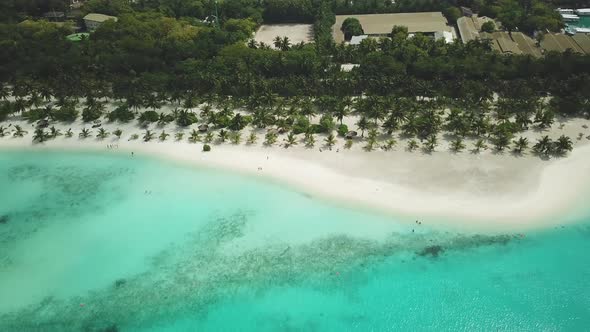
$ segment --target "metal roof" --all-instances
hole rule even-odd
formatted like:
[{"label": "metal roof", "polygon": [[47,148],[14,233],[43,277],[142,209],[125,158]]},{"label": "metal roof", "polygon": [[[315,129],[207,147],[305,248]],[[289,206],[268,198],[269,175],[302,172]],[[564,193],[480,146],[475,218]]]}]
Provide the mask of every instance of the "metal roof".
[{"label": "metal roof", "polygon": [[85,18],[82,19],[97,22],[101,22],[101,23],[111,19],[115,21],[117,21],[117,17],[102,14],[94,13],[90,13],[83,17]]},{"label": "metal roof", "polygon": [[406,13],[384,14],[345,15],[340,15],[336,16],[336,22],[333,28],[333,34],[335,41],[339,43],[344,41],[344,35],[341,30],[342,24],[346,18],[353,17],[358,19],[362,27],[365,34],[370,35],[387,35],[391,33],[393,26],[404,26],[408,28],[408,33],[433,33],[437,31],[451,31],[452,27],[447,26],[448,22],[441,12],[424,12],[420,13]]}]

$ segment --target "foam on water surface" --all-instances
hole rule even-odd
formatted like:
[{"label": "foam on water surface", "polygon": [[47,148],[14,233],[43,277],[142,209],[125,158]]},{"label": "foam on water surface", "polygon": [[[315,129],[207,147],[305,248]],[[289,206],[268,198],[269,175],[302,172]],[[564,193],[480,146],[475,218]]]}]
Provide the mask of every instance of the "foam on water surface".
[{"label": "foam on water surface", "polygon": [[582,220],[576,225],[528,234],[461,234],[401,223],[391,218],[334,206],[302,194],[259,179],[221,172],[177,166],[159,161],[120,155],[77,153],[35,153],[13,152],[0,154],[0,216],[9,216],[0,229],[0,331],[177,331],[210,330],[246,331],[307,330],[337,331],[348,330],[580,330],[590,325],[590,261],[585,256],[590,249],[590,227]]}]

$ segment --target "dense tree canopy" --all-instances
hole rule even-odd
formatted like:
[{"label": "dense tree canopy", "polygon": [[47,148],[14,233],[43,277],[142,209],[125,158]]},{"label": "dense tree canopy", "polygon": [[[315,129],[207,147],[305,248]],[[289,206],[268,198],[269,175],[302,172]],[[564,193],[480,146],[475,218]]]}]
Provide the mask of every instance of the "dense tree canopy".
[{"label": "dense tree canopy", "polygon": [[342,24],[341,29],[344,34],[346,40],[350,40],[352,36],[356,36],[363,35],[364,33],[363,29],[358,19],[357,19],[353,17],[349,17],[344,20]]}]

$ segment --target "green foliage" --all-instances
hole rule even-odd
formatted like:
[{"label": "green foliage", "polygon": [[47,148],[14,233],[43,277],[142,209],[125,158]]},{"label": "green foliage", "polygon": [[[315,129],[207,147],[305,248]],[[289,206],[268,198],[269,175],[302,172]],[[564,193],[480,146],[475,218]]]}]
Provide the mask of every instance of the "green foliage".
[{"label": "green foliage", "polygon": [[141,113],[138,119],[141,122],[154,123],[158,121],[159,119],[159,115],[156,111],[150,110]]},{"label": "green foliage", "polygon": [[328,114],[324,114],[320,119],[319,126],[320,133],[331,133],[334,129],[336,125],[334,121],[332,116]]},{"label": "green foliage", "polygon": [[121,14],[128,13],[132,11],[132,9],[130,5],[130,1],[124,0],[89,0],[84,4],[83,8],[84,12],[89,13],[100,13],[113,16],[117,16]]},{"label": "green foliage", "polygon": [[345,40],[350,40],[352,36],[356,36],[363,35],[364,31],[358,19],[357,19],[353,17],[349,17],[344,20],[342,24],[341,29],[344,34],[345,38]]},{"label": "green foliage", "polygon": [[23,118],[30,122],[34,122],[43,119],[47,118],[50,113],[46,109],[42,108],[35,108],[28,111],[27,111],[22,114]]},{"label": "green foliage", "polygon": [[394,40],[401,41],[407,39],[408,35],[408,28],[405,26],[400,26],[394,25],[391,32],[391,36]]},{"label": "green foliage", "polygon": [[242,116],[241,114],[237,113],[236,113],[229,123],[229,124],[228,128],[235,131],[241,130],[247,126],[252,120],[252,117],[248,116]]},{"label": "green foliage", "polygon": [[296,119],[292,128],[294,134],[300,134],[304,133],[308,131],[310,127],[310,122],[308,118],[303,116],[298,116]]},{"label": "green foliage", "polygon": [[189,126],[192,124],[197,122],[198,120],[197,115],[193,112],[191,112],[187,110],[181,110],[178,115],[176,119],[176,122],[178,126],[185,127]]},{"label": "green foliage", "polygon": [[135,118],[135,114],[129,109],[128,105],[121,105],[116,108],[107,115],[108,120],[111,122],[115,121],[119,121],[125,123],[129,122]]},{"label": "green foliage", "polygon": [[65,122],[72,122],[76,120],[79,114],[74,104],[70,103],[68,103],[64,105],[57,109],[53,110],[51,115],[55,120]]},{"label": "green foliage", "polygon": [[312,22],[314,15],[313,8],[311,0],[291,0],[287,1],[283,0],[266,0],[263,16],[265,22]]},{"label": "green foliage", "polygon": [[89,122],[97,120],[103,115],[103,112],[104,106],[97,104],[97,105],[85,107],[82,113],[82,118],[84,122]]},{"label": "green foliage", "polygon": [[270,130],[272,131],[268,131],[265,135],[265,138],[264,145],[271,146],[275,144],[277,140],[278,136],[276,132],[274,130]]},{"label": "green foliage", "polygon": [[481,31],[490,33],[494,31],[496,29],[495,25],[493,21],[488,21],[484,23],[483,23],[481,27]]},{"label": "green foliage", "polygon": [[228,19],[224,24],[223,28],[234,36],[235,41],[244,41],[251,37],[256,28],[256,23],[249,19]]},{"label": "green foliage", "polygon": [[204,144],[203,146],[203,150],[204,152],[208,152],[211,151],[211,146],[208,144]]},{"label": "green foliage", "polygon": [[447,19],[450,24],[455,24],[460,17],[462,16],[462,12],[461,11],[458,7],[450,6],[443,10],[443,14]]},{"label": "green foliage", "polygon": [[337,132],[339,136],[343,137],[347,134],[349,130],[348,131],[348,126],[344,124],[340,124],[337,129]]},{"label": "green foliage", "polygon": [[6,101],[2,101],[1,103],[0,101],[0,122],[5,121],[12,112],[12,105],[10,102]]}]

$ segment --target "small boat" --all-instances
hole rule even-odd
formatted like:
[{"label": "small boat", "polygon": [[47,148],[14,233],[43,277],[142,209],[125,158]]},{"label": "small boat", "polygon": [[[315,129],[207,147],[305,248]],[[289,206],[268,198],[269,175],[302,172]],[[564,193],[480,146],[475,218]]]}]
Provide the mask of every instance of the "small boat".
[{"label": "small boat", "polygon": [[578,15],[570,14],[564,14],[562,13],[561,15],[564,21],[567,22],[576,22],[580,20],[580,17]]},{"label": "small boat", "polygon": [[558,8],[557,11],[561,14],[574,14],[574,9],[566,9]]},{"label": "small boat", "polygon": [[583,8],[581,9],[576,9],[575,12],[577,15],[584,16],[590,16],[590,8]]}]

